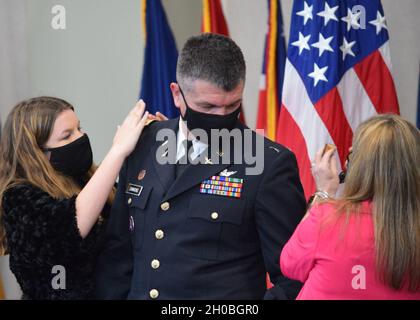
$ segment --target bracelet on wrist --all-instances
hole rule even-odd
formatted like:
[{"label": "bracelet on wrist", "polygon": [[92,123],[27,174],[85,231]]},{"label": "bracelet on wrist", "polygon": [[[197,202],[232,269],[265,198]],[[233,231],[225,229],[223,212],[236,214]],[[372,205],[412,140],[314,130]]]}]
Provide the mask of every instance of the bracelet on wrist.
[{"label": "bracelet on wrist", "polygon": [[326,191],[320,190],[318,190],[313,194],[316,195],[320,198],[323,199],[330,199],[334,197],[331,197]]},{"label": "bracelet on wrist", "polygon": [[320,199],[323,200],[330,199],[334,199],[325,191],[321,190],[317,190],[309,199],[308,203],[307,204],[307,209],[309,209],[313,204],[315,202]]}]

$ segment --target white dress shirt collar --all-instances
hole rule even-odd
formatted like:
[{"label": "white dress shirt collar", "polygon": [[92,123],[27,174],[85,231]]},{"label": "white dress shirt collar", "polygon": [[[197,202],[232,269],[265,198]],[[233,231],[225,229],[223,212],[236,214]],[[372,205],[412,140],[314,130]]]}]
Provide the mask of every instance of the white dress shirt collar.
[{"label": "white dress shirt collar", "polygon": [[[179,128],[177,136],[177,153],[176,160],[177,162],[184,156],[186,151],[183,142],[187,139],[186,134],[184,131],[186,128],[184,124],[181,122],[183,121],[181,117],[180,116],[179,123]],[[191,154],[191,159],[194,160],[200,156],[208,147],[208,145],[194,138],[192,141],[193,152]]]}]

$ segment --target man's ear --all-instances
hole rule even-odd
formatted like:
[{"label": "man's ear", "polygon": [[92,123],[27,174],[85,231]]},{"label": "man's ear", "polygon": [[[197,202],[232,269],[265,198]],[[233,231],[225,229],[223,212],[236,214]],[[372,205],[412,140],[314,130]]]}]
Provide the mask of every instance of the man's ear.
[{"label": "man's ear", "polygon": [[171,83],[170,86],[170,90],[171,90],[174,103],[177,108],[180,109],[181,103],[181,95],[178,84],[176,83]]}]

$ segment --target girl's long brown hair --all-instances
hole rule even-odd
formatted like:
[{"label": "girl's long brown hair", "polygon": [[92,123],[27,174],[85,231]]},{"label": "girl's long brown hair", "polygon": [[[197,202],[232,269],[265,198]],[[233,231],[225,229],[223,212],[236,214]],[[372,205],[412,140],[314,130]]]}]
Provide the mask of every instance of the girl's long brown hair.
[{"label": "girl's long brown hair", "polygon": [[399,116],[386,114],[374,117],[360,125],[355,133],[353,143],[353,151],[351,156],[342,200],[337,203],[339,207],[338,212],[350,214],[359,211],[361,202],[367,200],[371,200],[373,205],[373,215],[375,238],[376,260],[376,267],[381,281],[390,287],[397,290],[405,287],[414,292],[418,291],[420,287],[420,132],[410,123]]},{"label": "girl's long brown hair", "polygon": [[[54,170],[42,149],[51,135],[56,118],[62,112],[66,110],[74,110],[71,104],[61,99],[50,97],[38,97],[21,102],[13,108],[7,119],[1,136],[0,149],[0,254],[4,254],[7,250],[5,233],[2,218],[3,212],[1,203],[4,193],[12,187],[23,184],[30,184],[39,188],[46,192],[52,197],[58,199],[69,198],[78,194],[82,188],[70,178]],[[97,168],[94,164],[87,174],[86,179],[90,178]],[[108,197],[108,202],[113,201],[114,192]]]}]

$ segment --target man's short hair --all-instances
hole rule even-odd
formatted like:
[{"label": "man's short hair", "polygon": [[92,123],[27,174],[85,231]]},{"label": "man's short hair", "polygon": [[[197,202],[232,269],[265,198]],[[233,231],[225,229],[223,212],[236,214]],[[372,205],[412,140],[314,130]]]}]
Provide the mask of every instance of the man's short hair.
[{"label": "man's short hair", "polygon": [[246,73],[246,65],[242,51],[234,41],[228,37],[216,34],[206,33],[189,38],[186,42],[179,56],[177,66],[177,81],[186,91],[194,80],[205,80],[228,92],[236,88],[241,81],[245,81]]}]

